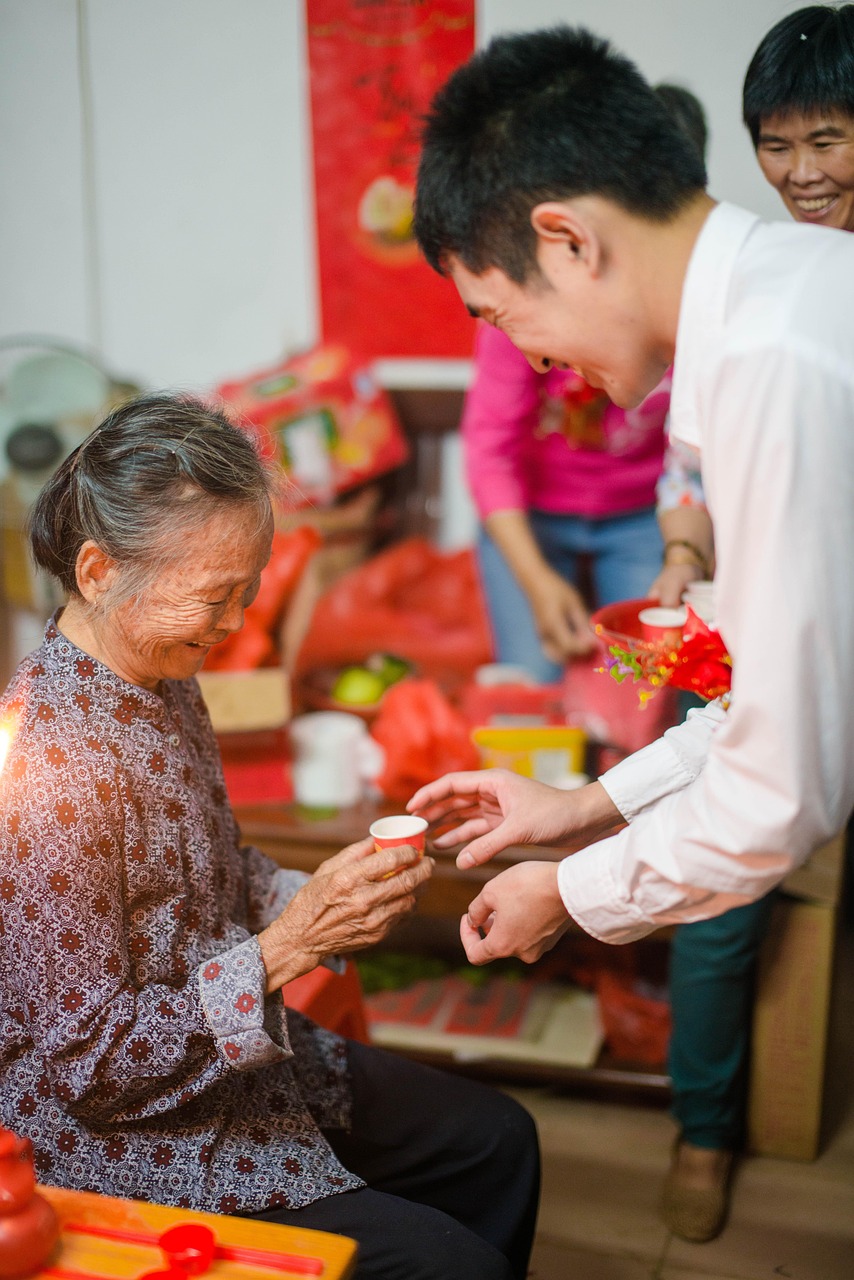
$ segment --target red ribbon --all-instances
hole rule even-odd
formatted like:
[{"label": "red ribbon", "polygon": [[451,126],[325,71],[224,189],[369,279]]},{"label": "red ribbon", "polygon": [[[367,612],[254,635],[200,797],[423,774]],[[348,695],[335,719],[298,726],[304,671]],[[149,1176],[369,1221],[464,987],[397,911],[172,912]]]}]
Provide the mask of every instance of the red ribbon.
[{"label": "red ribbon", "polygon": [[683,630],[683,642],[666,664],[669,668],[668,681],[673,687],[693,692],[707,699],[716,699],[731,689],[732,663],[719,632],[711,629],[688,605],[686,625]]}]

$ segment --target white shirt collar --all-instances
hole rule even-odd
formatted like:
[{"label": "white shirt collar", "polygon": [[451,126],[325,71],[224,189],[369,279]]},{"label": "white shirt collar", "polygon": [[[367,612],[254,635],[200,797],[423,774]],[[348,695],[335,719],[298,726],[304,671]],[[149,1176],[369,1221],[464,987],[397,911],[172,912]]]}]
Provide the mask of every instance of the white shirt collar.
[{"label": "white shirt collar", "polygon": [[759,221],[757,216],[735,205],[720,202],[709,214],[694,245],[683,285],[678,324],[670,407],[670,432],[675,437],[701,449],[699,396],[704,379],[705,355],[710,346],[717,348],[717,340],[724,325],[727,298],[736,261],[746,240]]}]

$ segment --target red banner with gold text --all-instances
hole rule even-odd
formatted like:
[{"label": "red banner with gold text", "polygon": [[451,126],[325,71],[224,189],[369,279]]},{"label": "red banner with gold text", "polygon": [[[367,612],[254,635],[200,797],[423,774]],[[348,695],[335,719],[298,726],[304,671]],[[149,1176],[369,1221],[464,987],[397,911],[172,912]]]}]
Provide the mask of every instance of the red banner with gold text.
[{"label": "red banner with gold text", "polygon": [[437,90],[453,70],[471,55],[474,45],[474,0],[306,0],[322,338],[368,356],[468,357],[472,352],[473,326],[451,283],[435,274],[420,255],[412,233],[412,203],[418,161],[420,122]]}]

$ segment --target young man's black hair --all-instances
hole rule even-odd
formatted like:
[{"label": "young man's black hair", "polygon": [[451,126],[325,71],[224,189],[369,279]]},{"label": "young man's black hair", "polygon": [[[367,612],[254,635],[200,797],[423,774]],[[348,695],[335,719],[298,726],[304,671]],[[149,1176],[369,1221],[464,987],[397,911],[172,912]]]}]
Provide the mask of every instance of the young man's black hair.
[{"label": "young man's black hair", "polygon": [[704,109],[697,97],[689,90],[680,85],[667,82],[662,82],[654,86],[655,93],[664,104],[681,129],[691,140],[699,154],[705,159],[708,141],[708,125]]},{"label": "young man's black hair", "polygon": [[785,17],[772,28],[761,41],[749,65],[743,87],[743,118],[756,147],[765,118],[792,112],[802,114],[831,110],[841,111],[854,118],[854,3],[840,6],[810,5]]},{"label": "young man's black hair", "polygon": [[441,273],[446,255],[451,253],[476,274],[494,265],[519,284],[537,272],[536,237],[530,223],[531,208],[543,201],[595,194],[606,197],[633,214],[655,221],[666,222],[705,187],[705,167],[695,148],[633,64],[612,50],[608,42],[582,29],[563,27],[498,37],[456,71],[434,99],[425,126],[416,197],[415,234],[430,264]]}]

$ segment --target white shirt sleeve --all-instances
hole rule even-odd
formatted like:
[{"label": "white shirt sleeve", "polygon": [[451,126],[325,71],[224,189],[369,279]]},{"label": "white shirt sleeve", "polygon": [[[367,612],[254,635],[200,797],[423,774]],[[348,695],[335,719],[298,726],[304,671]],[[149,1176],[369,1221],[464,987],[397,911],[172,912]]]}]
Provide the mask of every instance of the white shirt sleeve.
[{"label": "white shirt sleeve", "polygon": [[[716,531],[718,623],[733,660],[733,698],[727,715],[709,732],[705,764],[690,735],[701,732],[695,716],[689,733],[673,733],[605,777],[607,789],[631,824],[624,831],[565,859],[559,869],[559,888],[568,912],[592,935],[613,942],[630,941],[661,925],[708,917],[763,895],[843,826],[854,802],[854,594],[851,577],[854,554],[854,368],[816,350],[754,350],[730,357],[718,371],[707,419],[715,425],[703,442],[704,476]],[[664,795],[665,751],[677,785]]]},{"label": "white shirt sleeve", "polygon": [[638,751],[600,776],[599,780],[624,818],[630,823],[645,809],[667,795],[686,786],[698,777],[704,764],[712,734],[725,716],[723,702],[716,700],[703,707],[689,711],[685,722],[667,731],[661,738]]}]

